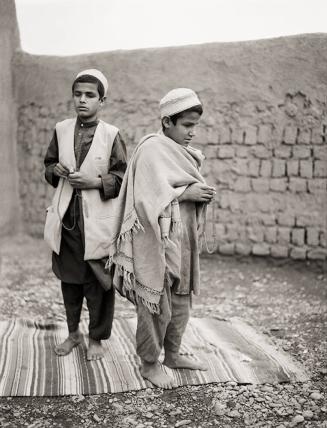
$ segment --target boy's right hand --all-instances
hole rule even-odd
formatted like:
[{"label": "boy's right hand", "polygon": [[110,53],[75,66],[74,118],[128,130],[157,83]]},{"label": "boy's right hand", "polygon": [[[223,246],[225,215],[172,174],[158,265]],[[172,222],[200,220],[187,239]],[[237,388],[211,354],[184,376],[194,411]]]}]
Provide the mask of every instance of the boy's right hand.
[{"label": "boy's right hand", "polygon": [[69,170],[69,169],[60,163],[57,163],[53,170],[55,175],[62,178],[67,178],[68,175],[70,171]]},{"label": "boy's right hand", "polygon": [[194,184],[188,186],[181,196],[179,197],[179,201],[184,201],[189,200],[187,201],[202,202],[211,202],[211,201],[214,197],[216,193],[215,188],[207,185],[206,184],[197,182],[198,183],[192,183]]}]

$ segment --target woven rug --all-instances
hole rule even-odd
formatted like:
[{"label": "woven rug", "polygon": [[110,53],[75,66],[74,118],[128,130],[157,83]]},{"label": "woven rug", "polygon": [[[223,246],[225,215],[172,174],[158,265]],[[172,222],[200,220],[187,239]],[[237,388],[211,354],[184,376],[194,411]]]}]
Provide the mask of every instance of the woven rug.
[{"label": "woven rug", "polygon": [[[130,319],[115,319],[111,338],[103,343],[105,356],[102,360],[90,362],[86,361],[86,341],[74,349],[70,355],[63,357],[57,357],[53,350],[54,346],[62,341],[67,335],[66,325],[38,323],[27,320],[13,320],[0,322],[0,396],[50,396],[92,394],[129,391],[152,387],[151,383],[143,379],[139,372],[139,360],[135,351],[135,338],[136,318]],[[178,385],[196,385],[217,382],[234,381],[240,383],[269,383],[299,381],[304,381],[308,379],[302,368],[289,356],[272,345],[266,336],[257,332],[247,324],[237,319],[226,321],[203,318],[191,318],[183,339],[181,353],[191,356],[207,363],[209,371],[173,370],[165,368],[166,372],[176,380]],[[87,331],[87,324],[84,320],[81,325],[83,333]]]}]

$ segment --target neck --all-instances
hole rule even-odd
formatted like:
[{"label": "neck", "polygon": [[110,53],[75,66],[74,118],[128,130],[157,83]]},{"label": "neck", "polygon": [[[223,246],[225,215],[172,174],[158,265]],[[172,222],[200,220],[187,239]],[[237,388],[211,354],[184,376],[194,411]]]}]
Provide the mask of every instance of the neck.
[{"label": "neck", "polygon": [[186,147],[189,145],[187,143],[183,144],[176,141],[172,138],[170,137],[169,133],[166,133],[164,128],[163,130],[162,128],[162,133],[165,137],[169,138],[172,141],[181,146]]},{"label": "neck", "polygon": [[79,116],[79,120],[83,123],[88,123],[97,121],[97,115],[92,116],[87,118],[83,118]]}]

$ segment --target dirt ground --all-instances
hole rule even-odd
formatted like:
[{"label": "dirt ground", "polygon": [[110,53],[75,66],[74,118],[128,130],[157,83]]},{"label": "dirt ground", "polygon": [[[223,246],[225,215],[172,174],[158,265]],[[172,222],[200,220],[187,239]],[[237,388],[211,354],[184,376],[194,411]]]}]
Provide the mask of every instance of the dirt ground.
[{"label": "dirt ground", "polygon": [[[326,264],[296,262],[258,258],[232,258],[213,256],[202,256],[202,296],[194,299],[192,316],[212,316],[226,318],[238,316],[254,325],[280,347],[293,355],[296,360],[302,363],[310,375],[310,381],[296,384],[261,385],[213,384],[178,388],[169,392],[158,388],[126,393],[85,396],[0,398],[0,427],[40,427],[133,427],[137,428],[186,427],[202,428],[211,427],[327,427],[327,293]],[[0,320],[18,317],[39,320],[65,320],[59,284],[51,271],[50,254],[42,241],[23,236],[2,239],[0,250]],[[115,316],[120,317],[134,316],[134,307],[118,297]]]}]

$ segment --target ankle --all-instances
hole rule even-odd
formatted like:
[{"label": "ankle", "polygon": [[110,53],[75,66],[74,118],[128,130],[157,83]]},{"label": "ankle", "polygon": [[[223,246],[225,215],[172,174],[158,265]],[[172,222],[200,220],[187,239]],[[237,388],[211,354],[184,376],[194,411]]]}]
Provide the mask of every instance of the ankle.
[{"label": "ankle", "polygon": [[89,338],[89,344],[92,345],[101,345],[101,340],[96,340],[90,337]]},{"label": "ankle", "polygon": [[81,335],[80,331],[78,330],[80,329],[77,330],[73,332],[69,332],[69,333],[68,337],[71,338],[75,339],[80,337]]},{"label": "ankle", "polygon": [[149,369],[154,368],[159,365],[159,361],[157,360],[154,362],[148,362],[144,360],[141,360],[141,364],[144,369]]},{"label": "ankle", "polygon": [[178,352],[174,352],[165,350],[165,360],[168,360],[172,361],[176,360],[179,356],[179,353]]}]

